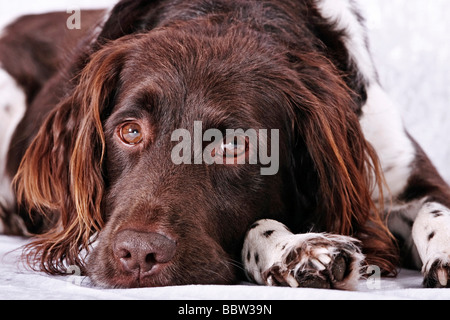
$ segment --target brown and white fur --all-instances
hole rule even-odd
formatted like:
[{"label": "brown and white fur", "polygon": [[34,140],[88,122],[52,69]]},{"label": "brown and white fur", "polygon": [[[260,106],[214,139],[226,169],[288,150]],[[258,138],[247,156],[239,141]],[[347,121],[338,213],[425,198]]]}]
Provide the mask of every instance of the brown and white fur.
[{"label": "brown and white fur", "polygon": [[[142,44],[143,33],[162,26],[155,33],[177,28],[177,23],[195,28],[196,18],[232,15],[223,1],[186,4],[169,1],[123,1],[104,18],[105,11],[84,12],[86,27],[81,31],[58,33],[67,16],[60,14],[24,18],[7,28],[0,41],[0,119],[2,127],[0,136],[0,232],[15,234],[43,233],[29,248],[28,260],[32,266],[50,273],[63,273],[64,265],[85,262],[78,255],[79,251],[90,248],[90,237],[100,234],[99,243],[92,253],[84,270],[99,285],[124,287],[200,283],[231,283],[237,279],[227,261],[238,257],[243,243],[242,262],[249,278],[260,284],[350,289],[355,287],[366,255],[370,264],[378,264],[385,272],[395,273],[395,259],[389,237],[380,221],[386,219],[389,229],[401,243],[402,263],[422,269],[425,287],[450,287],[450,190],[420,147],[405,130],[399,112],[381,87],[370,55],[364,22],[353,0],[306,0],[302,1],[265,1],[275,8],[294,8],[304,16],[297,17],[308,31],[317,54],[323,58],[316,64],[294,50],[287,54],[293,70],[302,64],[302,58],[322,72],[312,96],[329,95],[334,85],[336,101],[347,101],[358,118],[361,132],[370,145],[360,149],[363,166],[358,170],[369,176],[358,178],[367,185],[358,186],[355,175],[344,150],[340,151],[331,137],[322,141],[314,124],[303,124],[295,111],[308,153],[304,168],[310,168],[313,161],[318,173],[312,178],[305,170],[291,179],[322,179],[316,187],[319,201],[327,202],[323,207],[337,212],[322,212],[325,218],[309,216],[321,213],[308,206],[314,197],[300,181],[296,181],[294,190],[283,196],[265,190],[261,197],[276,199],[265,207],[256,206],[258,195],[250,192],[241,199],[234,194],[246,212],[230,207],[241,215],[239,219],[216,218],[216,226],[206,221],[207,212],[194,221],[191,212],[203,204],[192,197],[209,202],[199,177],[199,194],[187,196],[183,181],[170,187],[180,195],[166,194],[155,187],[148,187],[149,194],[180,208],[187,206],[185,219],[170,211],[170,218],[153,217],[148,220],[127,221],[124,214],[119,218],[112,197],[119,193],[115,187],[105,188],[99,169],[89,172],[73,163],[67,173],[60,164],[53,170],[67,178],[63,183],[50,173],[35,180],[27,176],[39,170],[38,149],[48,148],[42,160],[58,164],[57,154],[66,162],[65,152],[74,146],[67,143],[63,149],[65,130],[55,134],[55,124],[72,126],[78,145],[87,138],[73,128],[75,116],[66,104],[86,106],[88,94],[98,94],[104,104],[112,102],[103,96],[112,92],[117,65],[124,64],[122,54],[131,52],[131,44]],[[186,277],[163,268],[161,278],[140,275],[136,281],[118,267],[116,274],[104,273],[105,266],[116,266],[108,248],[129,229],[140,229],[135,241],[145,242],[142,232],[164,235],[164,242],[178,241],[172,268],[186,271]],[[112,110],[101,110],[96,123],[79,119],[92,138],[92,146],[84,146],[88,153],[102,153],[113,143],[101,132],[111,132],[109,118]],[[159,202],[136,195],[134,199],[149,211],[162,210]],[[180,224],[190,222],[189,232],[199,234],[205,253],[193,245],[194,235],[185,235]],[[33,185],[52,187],[47,181],[56,181],[64,190],[46,190],[32,193]],[[281,25],[263,25],[269,35],[286,26],[280,17],[270,17]],[[43,142],[46,134],[54,136],[57,152],[51,151]],[[94,78],[106,61],[112,65],[103,78]],[[250,2],[233,0],[236,10],[247,11]],[[299,211],[308,218],[304,222],[298,214],[293,217],[277,209]],[[336,186],[336,200],[326,179],[342,183],[343,187]],[[321,154],[312,144],[321,142],[331,155]],[[80,150],[70,150],[74,159],[88,160]],[[101,81],[105,81],[102,88],[111,92],[88,91]],[[87,195],[76,188],[94,181]],[[338,74],[342,79],[335,78],[319,91],[320,84]],[[151,181],[161,181],[158,172],[151,175]],[[290,92],[293,105],[301,102]],[[383,209],[382,216],[377,216],[375,207]],[[288,186],[278,180],[274,180],[275,186]],[[10,186],[17,172],[15,190]],[[339,93],[345,86],[348,90],[346,96]],[[116,43],[120,48],[120,55],[113,50]],[[371,201],[363,195],[371,190]],[[313,127],[317,136],[307,135]],[[301,163],[294,151],[295,165]],[[229,234],[219,236],[221,227]],[[191,269],[179,269],[182,262]],[[330,177],[334,172],[340,172],[340,177]],[[63,53],[56,49],[71,48]],[[330,116],[346,118],[339,113]],[[84,106],[80,112],[90,113]],[[289,16],[288,10],[279,16]],[[69,180],[77,186],[67,186]],[[197,33],[207,32],[200,27]],[[181,204],[182,194],[187,200]],[[44,193],[52,199],[43,199]],[[209,272],[210,278],[201,278]],[[371,154],[372,147],[378,157]],[[281,202],[288,197],[290,203]]]},{"label": "brown and white fur", "polygon": [[[450,195],[447,183],[441,178],[418,144],[412,138],[404,127],[398,108],[389,98],[380,85],[374,65],[370,55],[365,27],[359,16],[356,4],[352,0],[318,1],[320,9],[324,17],[335,23],[336,29],[342,30],[346,36],[344,42],[350,56],[351,63],[357,66],[359,75],[367,91],[367,99],[363,107],[360,122],[364,135],[375,149],[379,157],[386,183],[387,198],[381,200],[376,188],[373,194],[374,201],[385,201],[389,229],[402,242],[401,249],[405,266],[421,268],[424,275],[424,287],[448,287],[450,270]],[[259,227],[250,230],[247,236],[242,258],[246,263],[246,269],[252,279],[261,284],[273,285],[279,282],[293,286],[310,286],[313,280],[317,286],[353,287],[360,275],[356,272],[343,279],[333,277],[332,264],[333,258],[341,254],[353,256],[356,265],[362,261],[359,251],[351,245],[352,241],[344,237],[333,241],[337,236],[324,234],[291,235],[284,228],[278,238],[277,232],[267,239],[267,231],[280,229],[278,221],[263,220],[255,224]],[[313,279],[305,277],[306,285],[294,279],[300,264],[292,265],[290,254],[298,251],[296,263],[300,260],[302,271],[317,275]],[[312,245],[316,252],[304,250],[303,247]],[[346,249],[340,249],[340,240],[348,245]],[[259,263],[255,263],[253,254],[259,254]],[[330,243],[323,243],[322,239],[328,239]],[[321,242],[317,245],[313,245],[315,241]],[[273,275],[274,268],[278,271]]]}]

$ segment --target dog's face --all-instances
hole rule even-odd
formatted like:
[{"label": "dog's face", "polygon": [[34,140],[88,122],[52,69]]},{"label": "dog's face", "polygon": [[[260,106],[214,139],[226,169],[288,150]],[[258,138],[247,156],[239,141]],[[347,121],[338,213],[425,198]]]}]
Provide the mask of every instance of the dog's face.
[{"label": "dog's face", "polygon": [[[252,223],[262,217],[276,217],[284,221],[284,213],[291,211],[287,197],[293,186],[281,178],[289,166],[286,154],[290,124],[287,97],[283,91],[270,83],[284,74],[282,65],[268,56],[258,44],[247,43],[249,39],[229,35],[216,39],[198,39],[171,32],[170,36],[164,33],[118,42],[106,50],[116,52],[121,49],[122,63],[116,70],[114,88],[108,88],[111,97],[110,105],[102,114],[106,148],[106,154],[104,170],[106,187],[103,203],[104,214],[107,218],[106,227],[101,231],[99,241],[89,259],[86,269],[94,281],[102,285],[125,287],[173,285],[192,283],[230,283],[236,280],[238,259],[246,231]],[[278,154],[282,160],[276,174],[261,175],[262,163],[249,164],[249,157],[267,142],[269,153],[272,142],[280,146]],[[196,162],[195,146],[208,129],[217,129],[224,135],[222,140],[200,141],[202,154],[209,144],[211,157],[216,163]],[[178,129],[186,129],[192,139],[187,141],[186,162],[179,164],[172,157],[180,141],[173,135]],[[233,141],[227,141],[226,129],[253,129],[258,133],[257,146],[251,137],[237,135]],[[260,129],[268,129],[267,141],[262,140]],[[270,137],[271,128],[279,131],[276,141]]]},{"label": "dog's face", "polygon": [[[53,110],[28,149],[17,175],[18,197],[34,209],[50,215],[57,213],[58,223],[50,228],[48,233],[31,244],[28,259],[49,273],[62,273],[67,265],[80,265],[96,284],[111,287],[159,286],[198,283],[231,283],[238,280],[241,250],[246,231],[258,219],[271,218],[287,224],[294,232],[314,230],[348,234],[358,229],[359,218],[370,213],[370,195],[367,171],[376,160],[361,132],[351,93],[336,68],[307,36],[295,38],[296,46],[284,47],[272,35],[240,25],[222,27],[206,19],[152,30],[144,34],[124,36],[103,46],[91,55],[74,85],[70,95]],[[79,251],[89,249],[94,234],[99,238],[85,261]],[[233,137],[229,140],[229,130],[238,130]]]}]

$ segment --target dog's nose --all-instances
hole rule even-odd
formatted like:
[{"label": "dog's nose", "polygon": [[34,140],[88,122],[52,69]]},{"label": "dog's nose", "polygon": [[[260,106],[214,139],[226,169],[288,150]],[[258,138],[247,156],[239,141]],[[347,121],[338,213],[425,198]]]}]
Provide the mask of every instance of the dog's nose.
[{"label": "dog's nose", "polygon": [[150,273],[156,264],[161,264],[169,262],[175,254],[176,250],[176,242],[162,234],[150,232],[143,232],[131,230],[124,230],[119,232],[116,236],[113,249],[115,255],[120,261],[123,267],[126,271],[133,272],[138,271],[142,275]]}]

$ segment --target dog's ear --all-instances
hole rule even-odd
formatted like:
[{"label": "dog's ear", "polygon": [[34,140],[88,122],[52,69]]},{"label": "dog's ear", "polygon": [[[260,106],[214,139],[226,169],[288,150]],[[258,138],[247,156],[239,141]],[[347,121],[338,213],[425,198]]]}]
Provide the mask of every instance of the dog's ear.
[{"label": "dog's ear", "polygon": [[369,263],[376,264],[386,271],[395,272],[395,262],[396,252],[392,237],[382,220],[382,204],[375,204],[372,198],[374,188],[378,188],[381,195],[384,181],[377,156],[373,148],[365,139],[360,126],[352,93],[343,80],[339,72],[330,62],[319,55],[298,53],[296,59],[291,60],[299,75],[293,100],[295,117],[296,145],[294,149],[296,179],[299,193],[304,198],[303,202],[311,212],[311,223],[322,226],[322,231],[331,232],[357,237],[362,240],[364,251],[368,257]]},{"label": "dog's ear", "polygon": [[109,15],[99,36],[97,42],[101,46],[110,41],[115,40],[129,34],[151,29],[156,23],[155,17],[154,16],[161,1],[159,0],[122,0],[116,4]]},{"label": "dog's ear", "polygon": [[57,222],[52,228],[36,238],[26,249],[29,265],[52,274],[63,273],[67,265],[83,266],[83,262],[79,255],[80,251],[88,248],[92,236],[103,227],[103,217],[100,206],[104,190],[104,182],[102,169],[105,152],[105,139],[102,124],[102,116],[113,103],[114,93],[119,84],[119,76],[127,48],[125,44],[121,46],[107,46],[93,55],[91,60],[81,73],[76,87],[71,95],[57,106],[50,114],[27,150],[24,156],[15,179],[16,192],[19,203],[30,211],[38,212]]}]

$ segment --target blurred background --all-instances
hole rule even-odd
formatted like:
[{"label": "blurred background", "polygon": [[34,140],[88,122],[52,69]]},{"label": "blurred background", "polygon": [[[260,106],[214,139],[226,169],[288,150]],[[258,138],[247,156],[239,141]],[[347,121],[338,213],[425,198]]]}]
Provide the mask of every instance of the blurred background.
[{"label": "blurred background", "polygon": [[[366,17],[372,51],[379,73],[382,85],[401,109],[406,127],[427,152],[446,180],[450,182],[450,15],[450,0],[358,0],[359,5]],[[28,13],[40,13],[52,10],[66,10],[73,7],[86,8],[102,8],[111,6],[117,1],[113,0],[0,0],[0,28],[20,15]]]}]

